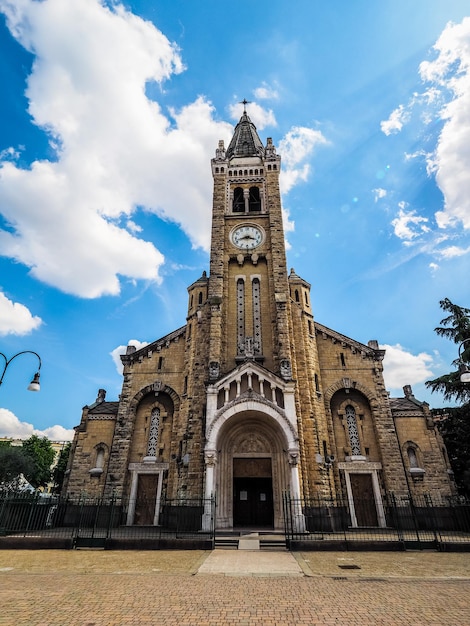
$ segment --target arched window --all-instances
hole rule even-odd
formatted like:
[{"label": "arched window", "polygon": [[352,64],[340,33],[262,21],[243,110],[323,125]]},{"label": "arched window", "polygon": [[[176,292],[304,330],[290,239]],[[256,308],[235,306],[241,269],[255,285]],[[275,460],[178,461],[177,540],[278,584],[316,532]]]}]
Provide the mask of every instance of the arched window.
[{"label": "arched window", "polygon": [[245,301],[245,291],[244,293],[245,284],[243,279],[239,278],[236,285],[237,291],[237,350],[238,354],[243,354],[245,346],[245,318],[244,313]]},{"label": "arched window", "polygon": [[151,415],[151,419],[147,450],[147,457],[157,457],[157,450],[159,433],[160,415],[160,408],[153,408]]},{"label": "arched window", "polygon": [[418,468],[419,466],[418,459],[416,453],[416,451],[414,447],[409,446],[407,449],[407,452],[410,468]]},{"label": "arched window", "polygon": [[201,292],[199,292],[198,299],[198,304],[201,305],[203,301],[203,293]]},{"label": "arched window", "polygon": [[96,468],[98,468],[102,469],[104,465],[105,451],[103,447],[99,447],[97,450],[96,463]]},{"label": "arched window", "polygon": [[249,191],[249,211],[260,211],[261,209],[261,205],[260,192],[258,187],[251,187]]},{"label": "arched window", "polygon": [[254,344],[254,354],[262,354],[262,346],[261,323],[261,311],[260,288],[260,281],[258,278],[254,278],[252,284],[252,291],[253,313],[253,322]]},{"label": "arched window", "polygon": [[319,377],[315,372],[314,377],[315,387],[315,391],[318,393],[320,393]]},{"label": "arched window", "polygon": [[244,212],[245,210],[245,205],[243,189],[240,187],[238,187],[234,189],[233,201],[233,212]]},{"label": "arched window", "polygon": [[295,293],[295,300],[296,302],[300,302],[299,292],[296,288]]},{"label": "arched window", "polygon": [[351,405],[347,405],[345,409],[346,420],[348,432],[351,448],[351,456],[361,456],[361,450],[359,434],[357,426],[356,415],[354,407]]},{"label": "arched window", "polygon": [[94,462],[94,467],[89,470],[90,477],[100,477],[103,472],[105,461],[106,448],[105,444],[98,444],[95,448],[95,452],[96,454]]}]

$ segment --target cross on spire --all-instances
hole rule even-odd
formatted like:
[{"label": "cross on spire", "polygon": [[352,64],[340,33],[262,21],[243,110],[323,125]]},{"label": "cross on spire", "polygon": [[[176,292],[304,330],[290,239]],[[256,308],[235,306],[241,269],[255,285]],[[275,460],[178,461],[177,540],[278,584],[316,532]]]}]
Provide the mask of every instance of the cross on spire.
[{"label": "cross on spire", "polygon": [[251,101],[247,101],[245,97],[244,100],[240,102],[240,103],[244,105],[244,112],[246,115],[246,105],[250,103],[251,103]]}]

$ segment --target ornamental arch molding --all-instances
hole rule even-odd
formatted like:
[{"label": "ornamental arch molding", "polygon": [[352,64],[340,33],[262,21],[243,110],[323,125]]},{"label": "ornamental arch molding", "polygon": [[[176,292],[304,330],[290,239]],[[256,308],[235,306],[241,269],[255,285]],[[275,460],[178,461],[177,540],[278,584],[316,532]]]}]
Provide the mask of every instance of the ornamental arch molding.
[{"label": "ornamental arch molding", "polygon": [[143,399],[153,394],[153,401],[151,408],[164,404],[166,404],[159,399],[160,396],[167,396],[173,404],[171,413],[174,414],[179,411],[181,402],[179,396],[174,389],[157,381],[158,382],[147,385],[137,392],[130,402],[124,414],[125,417],[122,416],[118,419],[121,424],[126,423],[134,423],[139,406]]},{"label": "ornamental arch molding", "polygon": [[289,451],[298,449],[298,435],[296,429],[282,413],[274,408],[264,403],[253,400],[244,400],[233,403],[222,410],[217,414],[207,430],[206,435],[206,449],[216,449],[221,431],[226,423],[234,416],[242,414],[252,414],[255,412],[271,418],[277,425],[284,436]]},{"label": "ornamental arch molding", "polygon": [[155,403],[156,405],[158,402],[158,396],[161,394],[166,394],[171,400],[173,404],[173,412],[175,413],[179,410],[180,404],[180,398],[174,389],[157,381],[156,382],[146,386],[136,393],[130,402],[125,416],[132,419],[135,415],[140,402],[147,396],[154,393]]},{"label": "ornamental arch molding", "polygon": [[[362,383],[342,378],[331,385],[325,392],[324,396],[326,407],[330,410],[332,397],[337,391],[351,389],[358,391],[367,398],[372,411],[375,412],[378,408],[378,402],[377,397],[369,388],[362,384]],[[344,383],[349,380],[349,385]]]}]

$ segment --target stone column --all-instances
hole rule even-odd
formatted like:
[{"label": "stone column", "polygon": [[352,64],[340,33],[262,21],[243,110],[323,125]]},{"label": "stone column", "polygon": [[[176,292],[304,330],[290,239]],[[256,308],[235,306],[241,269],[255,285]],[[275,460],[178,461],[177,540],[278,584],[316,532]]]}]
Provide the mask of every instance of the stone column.
[{"label": "stone column", "polygon": [[298,461],[299,453],[298,449],[289,449],[289,460],[291,479],[291,497],[294,503],[294,508],[293,523],[295,532],[305,532],[306,529],[305,518],[302,512],[302,509],[300,497],[300,485],[298,469]]},{"label": "stone column", "polygon": [[203,517],[202,522],[202,529],[208,532],[211,528],[212,504],[212,500],[215,494],[215,486],[214,482],[215,472],[215,468],[217,460],[217,454],[216,450],[209,449],[206,450],[204,455],[205,459],[205,489],[204,496],[205,500]]}]

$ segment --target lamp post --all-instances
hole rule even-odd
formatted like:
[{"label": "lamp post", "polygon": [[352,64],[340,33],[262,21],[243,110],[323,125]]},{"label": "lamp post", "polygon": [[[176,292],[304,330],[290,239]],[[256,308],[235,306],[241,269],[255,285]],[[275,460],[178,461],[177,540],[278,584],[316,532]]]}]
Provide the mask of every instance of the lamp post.
[{"label": "lamp post", "polygon": [[466,345],[470,346],[470,339],[465,339],[459,346],[458,354],[459,356],[458,360],[459,364],[459,368],[460,380],[463,383],[470,383],[470,369],[468,365],[463,360],[462,356],[466,349]]},{"label": "lamp post", "polygon": [[36,356],[38,360],[39,364],[38,369],[29,385],[28,384],[27,390],[32,391],[40,391],[40,381],[39,383],[41,364],[41,358],[36,352],[27,350],[26,351],[22,351],[16,354],[9,359],[2,353],[0,351],[0,355],[4,360],[5,362],[3,370],[0,377],[0,386],[2,385],[5,374],[9,366],[14,359],[23,354],[32,354]]}]

